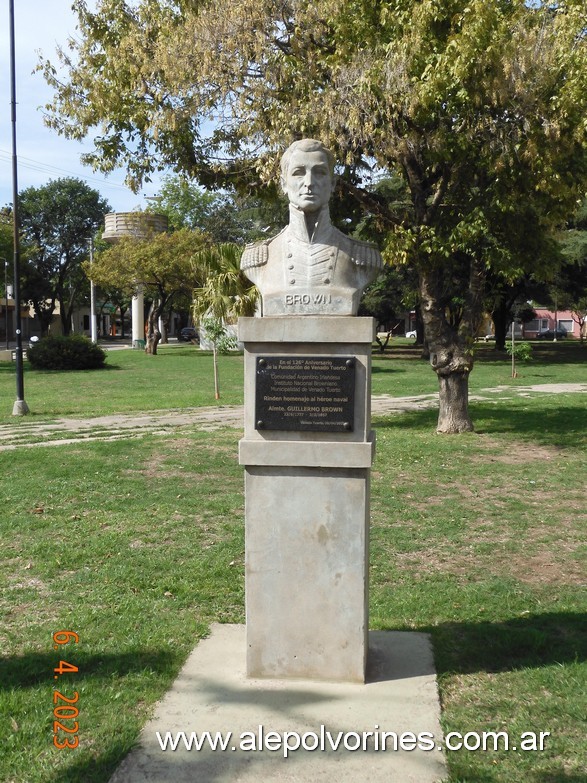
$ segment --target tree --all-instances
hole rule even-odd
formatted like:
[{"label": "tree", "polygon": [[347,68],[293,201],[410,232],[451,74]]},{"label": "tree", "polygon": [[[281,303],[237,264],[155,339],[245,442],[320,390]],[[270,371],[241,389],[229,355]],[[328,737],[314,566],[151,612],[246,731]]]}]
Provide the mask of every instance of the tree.
[{"label": "tree", "polygon": [[27,252],[23,272],[22,299],[33,303],[41,323],[42,334],[47,334],[58,301],[63,334],[68,335],[71,330],[72,313],[87,282],[81,270],[82,261],[87,258],[89,241],[104,220],[104,216],[110,209],[108,204],[100,195],[81,180],[74,178],[61,178],[39,188],[29,187],[19,195],[20,222],[24,240],[31,247]]},{"label": "tree", "polygon": [[124,339],[125,335],[125,315],[130,309],[132,305],[132,298],[128,291],[109,286],[98,288],[96,294],[100,303],[100,312],[101,314],[110,302],[112,312],[120,314],[121,330],[120,336]]},{"label": "tree", "polygon": [[145,351],[150,354],[156,354],[161,335],[158,324],[160,318],[169,306],[181,296],[191,296],[191,291],[202,283],[201,273],[192,263],[193,257],[208,244],[209,239],[200,232],[183,229],[174,232],[155,234],[147,239],[123,238],[106,250],[95,255],[91,270],[94,283],[105,287],[109,286],[131,295],[135,293],[139,285],[145,286],[145,294],[152,298],[148,319],[148,329]]},{"label": "tree", "polygon": [[13,231],[12,227],[9,223],[9,214],[0,213],[0,258],[5,258],[9,263],[13,257]]},{"label": "tree", "polygon": [[196,320],[208,317],[227,322],[232,323],[240,316],[254,316],[258,297],[257,290],[240,269],[240,261],[242,250],[238,245],[231,243],[224,243],[206,248],[195,254],[192,259],[193,272],[203,278],[203,284],[194,290],[193,313]]},{"label": "tree", "polygon": [[579,326],[580,341],[584,341],[585,325],[587,321],[587,198],[582,204],[576,215],[569,223],[568,229],[562,233],[560,239],[561,249],[565,262],[558,271],[551,294],[551,301],[556,295],[556,302],[559,307],[570,311],[573,319]]},{"label": "tree", "polygon": [[[418,272],[421,309],[432,366],[438,375],[440,395],[439,432],[459,432],[473,429],[468,410],[468,378],[473,366],[473,340],[481,316],[485,276],[489,269],[512,281],[539,260],[553,228],[561,224],[587,182],[587,45],[585,0],[528,3],[524,0],[312,0],[218,0],[208,3],[102,0],[94,13],[78,0],[79,35],[59,57],[68,74],[65,80],[49,62],[44,64],[45,77],[56,90],[49,123],[68,136],[82,138],[99,126],[94,152],[85,159],[104,170],[124,164],[135,187],[159,165],[170,165],[207,185],[238,181],[244,190],[259,179],[267,182],[276,176],[277,151],[301,135],[318,137],[330,146],[341,164],[341,187],[376,218],[385,236],[384,253],[389,263],[410,265]],[[404,179],[410,205],[401,207],[367,188],[366,164]],[[205,124],[210,115],[218,119],[214,130],[207,134]]]},{"label": "tree", "polygon": [[236,244],[225,243],[207,248],[196,254],[193,259],[194,270],[199,270],[205,281],[203,285],[194,290],[193,311],[194,319],[200,322],[204,329],[206,336],[212,343],[215,393],[215,398],[219,400],[219,376],[217,354],[236,347],[236,340],[227,333],[226,325],[234,323],[239,316],[254,316],[258,295],[256,287],[245,277],[240,268],[241,248]]},{"label": "tree", "polygon": [[282,227],[283,208],[272,209],[260,200],[245,196],[206,192],[185,176],[176,175],[166,177],[159,192],[151,202],[149,211],[166,214],[171,229],[188,228],[205,232],[218,244],[227,243],[249,242],[263,237],[269,227]]},{"label": "tree", "polygon": [[[371,316],[376,320],[377,331],[385,331],[389,329],[390,322],[397,321],[391,330],[403,334],[404,313],[417,306],[417,277],[409,267],[398,267],[386,266],[378,277],[365,291],[362,297],[358,314],[362,316]],[[377,336],[375,337],[382,353],[392,336],[390,330],[384,342]]]}]

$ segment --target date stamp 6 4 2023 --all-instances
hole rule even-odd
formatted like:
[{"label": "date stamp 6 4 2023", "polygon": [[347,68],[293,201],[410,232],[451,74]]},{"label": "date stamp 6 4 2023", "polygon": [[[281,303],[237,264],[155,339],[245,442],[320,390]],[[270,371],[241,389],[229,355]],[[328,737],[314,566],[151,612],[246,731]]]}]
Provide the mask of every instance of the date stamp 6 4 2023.
[{"label": "date stamp 6 4 2023", "polygon": [[[53,743],[57,749],[76,749],[79,744],[78,730],[79,724],[77,719],[79,715],[79,709],[76,705],[80,694],[75,690],[72,696],[68,696],[57,690],[53,690],[53,719]],[[63,630],[53,633],[54,650],[60,649],[60,645],[66,645],[72,642],[77,644],[79,640],[78,634],[72,631]],[[73,674],[79,671],[78,667],[64,660],[60,660],[58,665],[54,670],[54,679],[58,680],[60,676]]]}]

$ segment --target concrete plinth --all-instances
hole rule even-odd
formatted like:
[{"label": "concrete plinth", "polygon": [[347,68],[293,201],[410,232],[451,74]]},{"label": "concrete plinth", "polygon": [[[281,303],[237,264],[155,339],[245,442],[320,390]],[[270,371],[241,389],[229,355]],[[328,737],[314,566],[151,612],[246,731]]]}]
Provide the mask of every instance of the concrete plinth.
[{"label": "concrete plinth", "polygon": [[[365,684],[250,679],[245,673],[245,626],[213,625],[211,637],[199,643],[143,731],[139,743],[111,778],[110,783],[311,783],[358,783],[437,783],[447,776],[442,746],[439,705],[430,642],[426,634],[399,632],[370,632],[369,665]],[[218,731],[227,748],[212,750],[205,739],[200,750],[187,750],[181,737],[175,750],[162,750],[156,731],[164,741],[167,731],[175,735],[182,730],[188,742],[192,731],[200,738],[203,732],[209,732],[213,739]],[[296,733],[301,741],[298,750],[285,751],[285,732],[289,747],[296,745]]]},{"label": "concrete plinth", "polygon": [[363,682],[367,647],[367,565],[369,478],[368,469],[296,468],[248,467],[246,471],[247,524],[245,544],[246,556],[247,670],[251,677],[296,677]]},{"label": "concrete plinth", "polygon": [[[368,626],[368,561],[369,479],[374,450],[374,437],[370,430],[370,362],[374,323],[368,318],[304,316],[240,320],[239,337],[245,348],[245,435],[239,446],[239,462],[245,466],[247,671],[250,677],[287,678],[364,682]],[[281,371],[275,370],[275,394],[268,399],[282,401],[283,430],[278,413],[269,429],[255,417],[259,360],[275,367],[275,356],[287,367],[290,356],[295,367],[306,357],[317,367],[332,358],[349,362],[353,376],[352,392],[353,404],[347,430],[323,431],[311,422],[308,430],[287,428],[286,416],[296,409],[299,392],[284,378],[288,392],[280,393]],[[317,395],[308,410],[321,417],[320,400],[329,400],[329,390]],[[328,370],[315,372],[315,387],[328,389]]]}]

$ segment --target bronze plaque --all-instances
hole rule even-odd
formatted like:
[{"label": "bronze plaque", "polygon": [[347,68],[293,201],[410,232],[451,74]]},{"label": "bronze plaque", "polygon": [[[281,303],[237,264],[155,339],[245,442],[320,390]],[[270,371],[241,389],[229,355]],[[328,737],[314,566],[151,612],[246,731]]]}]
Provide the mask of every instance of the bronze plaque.
[{"label": "bronze plaque", "polygon": [[355,367],[356,361],[354,357],[300,356],[258,356],[256,363],[255,427],[259,430],[282,430],[336,432],[351,432],[354,428]]}]

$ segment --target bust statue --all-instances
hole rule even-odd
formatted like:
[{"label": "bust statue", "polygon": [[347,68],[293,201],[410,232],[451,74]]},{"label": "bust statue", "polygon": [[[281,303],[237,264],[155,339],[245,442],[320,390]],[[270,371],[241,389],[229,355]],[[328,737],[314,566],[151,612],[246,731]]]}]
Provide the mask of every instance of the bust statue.
[{"label": "bust statue", "polygon": [[357,315],[361,292],[377,275],[382,266],[381,256],[376,246],[348,237],[331,224],[328,205],[334,184],[334,158],[321,142],[311,139],[304,139],[293,143],[285,152],[281,161],[281,186],[289,200],[290,223],[276,237],[247,245],[241,258],[241,268],[248,279],[256,285],[261,295],[263,316],[305,315]]}]

